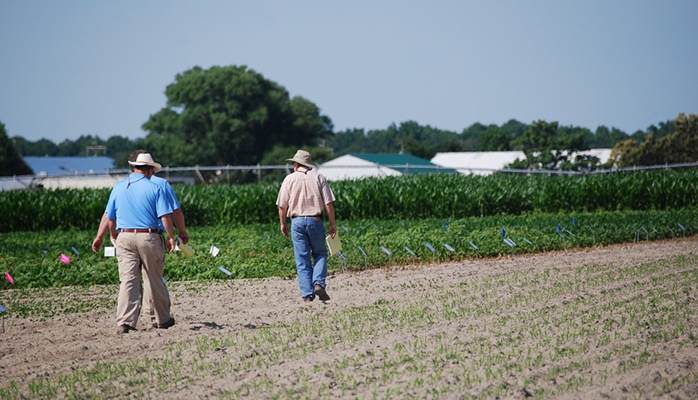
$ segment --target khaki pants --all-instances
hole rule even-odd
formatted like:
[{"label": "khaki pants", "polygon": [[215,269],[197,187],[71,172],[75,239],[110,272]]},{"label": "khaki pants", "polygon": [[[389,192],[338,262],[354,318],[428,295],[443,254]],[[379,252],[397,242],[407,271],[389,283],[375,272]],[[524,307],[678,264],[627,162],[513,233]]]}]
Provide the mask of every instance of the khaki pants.
[{"label": "khaki pants", "polygon": [[168,290],[163,282],[162,277],[164,267],[165,245],[163,236],[157,233],[141,233],[121,232],[118,237],[116,244],[120,283],[117,310],[117,327],[126,324],[135,328],[137,324],[141,306],[141,275],[146,287],[150,286],[151,299],[146,304],[151,304],[155,311],[155,318],[158,324],[163,324],[169,320],[171,303]]}]

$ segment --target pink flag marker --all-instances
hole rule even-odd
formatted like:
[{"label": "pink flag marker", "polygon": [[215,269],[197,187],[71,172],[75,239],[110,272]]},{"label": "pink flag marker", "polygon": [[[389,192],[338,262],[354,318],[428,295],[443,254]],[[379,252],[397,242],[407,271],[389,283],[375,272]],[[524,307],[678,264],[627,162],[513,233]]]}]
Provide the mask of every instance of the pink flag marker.
[{"label": "pink flag marker", "polygon": [[61,262],[66,263],[64,264],[68,264],[70,262],[70,258],[64,254],[61,254]]},{"label": "pink flag marker", "polygon": [[14,281],[10,274],[7,272],[5,272],[5,276],[6,280],[7,280],[12,284],[14,284]]}]

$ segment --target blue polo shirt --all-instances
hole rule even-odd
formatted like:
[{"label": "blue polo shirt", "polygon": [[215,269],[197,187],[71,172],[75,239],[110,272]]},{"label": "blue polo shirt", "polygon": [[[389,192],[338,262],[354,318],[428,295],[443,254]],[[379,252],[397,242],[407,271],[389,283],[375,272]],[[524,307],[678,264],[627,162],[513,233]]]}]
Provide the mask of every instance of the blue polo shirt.
[{"label": "blue polo shirt", "polygon": [[[168,203],[170,204],[173,211],[181,208],[180,204],[172,186],[166,179],[158,177],[153,175],[150,180],[152,182],[163,188],[166,194]],[[158,219],[158,230],[165,231],[164,226],[161,219]],[[112,190],[107,205],[113,201],[115,193],[118,191]]]},{"label": "blue polo shirt", "polygon": [[[173,188],[171,184],[165,179],[153,175],[150,179],[150,181],[163,188],[166,194],[168,203],[170,204],[173,211],[180,208],[180,203],[179,203]],[[160,218],[158,221],[158,228],[162,231],[164,231],[164,226]]]},{"label": "blue polo shirt", "polygon": [[168,201],[164,189],[151,181],[143,174],[131,173],[128,178],[117,183],[112,190],[106,210],[108,219],[116,219],[117,229],[139,229],[158,228],[159,218],[173,212],[172,207]]}]

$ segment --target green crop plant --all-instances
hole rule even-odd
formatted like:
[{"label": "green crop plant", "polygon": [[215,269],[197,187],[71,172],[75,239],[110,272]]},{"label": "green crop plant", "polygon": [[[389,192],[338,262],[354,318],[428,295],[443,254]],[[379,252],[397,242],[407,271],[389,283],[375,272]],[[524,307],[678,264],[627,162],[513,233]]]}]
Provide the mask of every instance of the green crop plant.
[{"label": "green crop plant", "polygon": [[[620,211],[677,210],[695,207],[695,194],[698,187],[698,170],[669,171],[657,171],[631,172],[579,176],[494,174],[489,176],[432,174],[332,182],[331,185],[336,196],[335,209],[338,221],[383,220],[446,219],[462,219],[486,216],[522,215],[534,213],[579,213],[603,211]],[[109,195],[110,189],[68,189],[64,190],[33,190],[0,192],[0,211],[4,222],[0,228],[0,232],[70,230],[94,230],[103,213]],[[281,182],[244,185],[222,185],[176,186],[175,189],[190,227],[199,227],[238,224],[264,224],[276,222],[277,216],[275,202]]]}]

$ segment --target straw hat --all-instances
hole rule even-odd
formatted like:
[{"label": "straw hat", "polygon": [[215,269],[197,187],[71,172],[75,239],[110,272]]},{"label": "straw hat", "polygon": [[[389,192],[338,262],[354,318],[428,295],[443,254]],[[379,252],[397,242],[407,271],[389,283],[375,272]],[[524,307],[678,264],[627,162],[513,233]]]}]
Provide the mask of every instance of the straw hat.
[{"label": "straw hat", "polygon": [[298,150],[292,159],[287,159],[287,161],[292,161],[298,163],[311,169],[317,167],[316,165],[312,163],[310,153],[306,151],[302,150]]},{"label": "straw hat", "polygon": [[159,172],[162,167],[160,163],[155,163],[150,153],[140,153],[135,161],[129,161],[129,164],[133,166],[149,166],[153,167],[155,173]]}]

